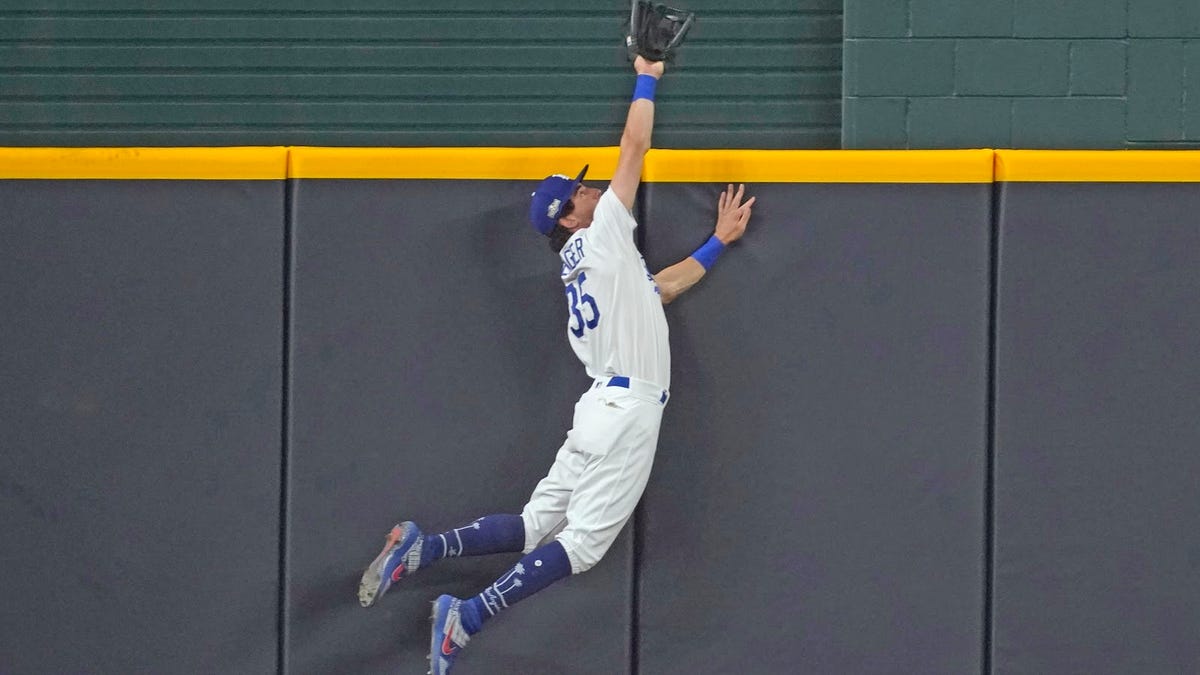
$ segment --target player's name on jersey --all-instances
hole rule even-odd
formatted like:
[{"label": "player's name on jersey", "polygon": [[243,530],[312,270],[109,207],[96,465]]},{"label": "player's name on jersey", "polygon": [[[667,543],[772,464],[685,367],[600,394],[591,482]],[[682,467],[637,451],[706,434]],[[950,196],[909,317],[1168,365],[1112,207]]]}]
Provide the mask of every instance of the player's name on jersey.
[{"label": "player's name on jersey", "polygon": [[577,267],[582,261],[586,253],[584,249],[584,242],[582,238],[576,238],[575,241],[564,247],[560,254],[563,261],[563,265],[561,274],[565,276]]}]

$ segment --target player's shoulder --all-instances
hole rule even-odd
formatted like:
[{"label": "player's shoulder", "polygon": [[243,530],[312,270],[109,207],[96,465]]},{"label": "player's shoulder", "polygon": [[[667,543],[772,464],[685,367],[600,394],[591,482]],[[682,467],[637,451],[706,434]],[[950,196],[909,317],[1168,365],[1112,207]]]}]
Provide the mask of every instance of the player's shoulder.
[{"label": "player's shoulder", "polygon": [[607,213],[611,215],[622,215],[632,217],[630,210],[625,206],[615,192],[609,186],[602,194],[597,206],[598,211],[602,209]]},{"label": "player's shoulder", "polygon": [[629,209],[625,206],[617,195],[609,188],[600,197],[593,219],[593,226],[601,230],[628,235],[637,225],[636,221]]}]

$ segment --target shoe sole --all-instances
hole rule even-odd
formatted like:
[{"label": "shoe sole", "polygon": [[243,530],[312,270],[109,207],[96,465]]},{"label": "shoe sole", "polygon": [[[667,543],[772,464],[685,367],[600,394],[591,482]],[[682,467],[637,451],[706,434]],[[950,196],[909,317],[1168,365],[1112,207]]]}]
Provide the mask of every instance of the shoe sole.
[{"label": "shoe sole", "polygon": [[438,605],[444,595],[431,603],[431,614],[430,619],[431,627],[430,650],[426,657],[430,664],[427,675],[434,675],[434,669],[435,665],[434,660],[435,655],[439,654],[441,649],[441,640],[439,640],[437,623],[438,617]]},{"label": "shoe sole", "polygon": [[358,591],[358,598],[361,606],[370,607],[380,595],[379,591],[385,580],[383,569],[390,551],[402,537],[403,531],[400,525],[395,525],[387,536],[383,549],[366,570],[361,579]]},{"label": "shoe sole", "polygon": [[429,664],[429,669],[425,675],[433,675],[433,659],[432,659],[434,647],[433,646],[436,642],[437,601],[435,600],[431,605],[431,614],[430,618],[431,630],[431,646],[425,657]]}]

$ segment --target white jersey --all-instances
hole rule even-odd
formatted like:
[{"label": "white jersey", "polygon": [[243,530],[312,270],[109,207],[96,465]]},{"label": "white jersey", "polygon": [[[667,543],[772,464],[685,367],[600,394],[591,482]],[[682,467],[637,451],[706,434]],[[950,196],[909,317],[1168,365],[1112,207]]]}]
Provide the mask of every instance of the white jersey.
[{"label": "white jersey", "polygon": [[559,253],[562,260],[561,277],[564,283],[568,308],[568,340],[590,377],[623,376],[648,381],[668,390],[670,385],[670,362],[668,328],[658,288],[634,242],[635,220],[611,189],[605,191],[598,201],[592,224],[574,234]]}]

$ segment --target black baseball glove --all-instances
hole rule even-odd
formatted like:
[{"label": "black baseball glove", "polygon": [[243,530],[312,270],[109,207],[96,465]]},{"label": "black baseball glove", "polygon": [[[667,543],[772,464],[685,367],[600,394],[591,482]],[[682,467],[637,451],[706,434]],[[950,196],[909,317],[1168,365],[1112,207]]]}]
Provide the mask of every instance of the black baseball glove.
[{"label": "black baseball glove", "polygon": [[626,37],[626,44],[631,61],[639,54],[649,61],[664,61],[670,59],[675,49],[679,47],[694,22],[695,17],[694,13],[645,0],[632,0],[629,32]]}]

